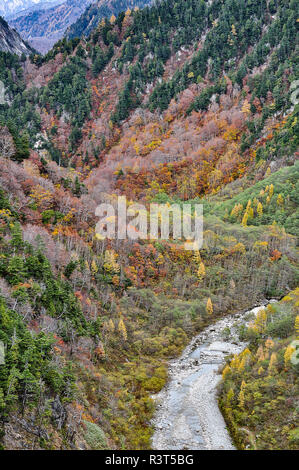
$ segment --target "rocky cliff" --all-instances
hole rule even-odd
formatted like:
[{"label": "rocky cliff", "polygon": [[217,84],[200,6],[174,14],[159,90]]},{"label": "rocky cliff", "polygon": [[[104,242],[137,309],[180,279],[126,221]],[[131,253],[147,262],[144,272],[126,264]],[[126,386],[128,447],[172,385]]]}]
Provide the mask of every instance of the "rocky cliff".
[{"label": "rocky cliff", "polygon": [[19,55],[23,54],[28,55],[32,53],[33,49],[25,42],[22,39],[16,30],[10,28],[6,21],[0,16],[0,49],[1,51],[13,53]]}]

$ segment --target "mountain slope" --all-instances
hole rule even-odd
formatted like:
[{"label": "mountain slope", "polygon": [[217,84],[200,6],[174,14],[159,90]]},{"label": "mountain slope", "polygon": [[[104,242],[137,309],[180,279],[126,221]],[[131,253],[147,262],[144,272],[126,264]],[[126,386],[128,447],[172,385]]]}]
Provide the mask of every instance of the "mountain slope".
[{"label": "mountain slope", "polygon": [[10,18],[11,16],[20,14],[20,13],[29,9],[43,8],[45,5],[49,5],[59,3],[59,0],[0,0],[0,14],[6,18]]},{"label": "mountain slope", "polygon": [[[13,55],[0,52],[0,80],[5,83],[7,103],[0,106],[1,143],[0,150],[0,339],[6,346],[7,362],[0,372],[0,440],[5,449],[150,449],[154,408],[152,397],[167,381],[167,362],[179,354],[192,336],[221,317],[282,296],[298,286],[298,255],[297,246],[299,109],[293,89],[299,79],[296,47],[297,21],[296,1],[218,0],[210,2],[187,0],[167,0],[141,10],[126,12],[100,22],[87,38],[59,41],[45,57],[33,55],[25,62]],[[116,206],[118,196],[126,196],[130,207],[132,202],[142,203],[148,212],[151,203],[204,204],[204,243],[199,251],[184,250],[184,240],[104,239],[96,235],[96,207],[103,202]],[[231,424],[248,422],[251,432],[255,433],[250,394],[256,390],[248,389],[241,412],[235,395]],[[285,383],[295,375],[283,372],[281,358],[286,344],[276,343],[278,361],[276,385],[281,372],[283,385],[273,409],[289,398]],[[275,430],[285,427],[283,414],[275,413]],[[232,386],[239,395],[242,382],[237,374]],[[267,448],[271,447],[277,432],[271,428]],[[246,384],[259,370],[247,371]],[[256,386],[263,388],[268,379],[263,376]],[[296,436],[288,426],[292,441]]]},{"label": "mountain slope", "polygon": [[80,37],[84,35],[88,35],[98,24],[102,18],[110,18],[113,14],[117,15],[122,11],[130,7],[142,7],[152,2],[148,0],[110,0],[101,0],[96,3],[90,4],[92,0],[74,1],[70,0],[47,10],[43,9],[32,11],[25,15],[19,16],[17,18],[10,20],[10,24],[27,40],[38,50],[43,53],[47,52],[57,41],[63,37],[65,33],[68,38]]},{"label": "mountain slope", "polygon": [[28,44],[24,42],[20,36],[14,29],[10,28],[6,21],[0,16],[0,51],[8,52],[19,55],[23,54],[27,55],[32,54],[33,50]]},{"label": "mountain slope", "polygon": [[299,437],[297,404],[298,392],[299,352],[298,348],[299,328],[299,289],[297,288],[277,303],[269,305],[266,309],[260,311],[257,317],[243,333],[243,339],[249,342],[249,347],[242,353],[234,357],[223,370],[223,380],[220,393],[220,405],[238,448],[254,450],[298,450]]},{"label": "mountain slope", "polygon": [[15,28],[20,33],[23,38],[27,40],[35,47],[42,52],[46,52],[48,50],[63,36],[65,31],[82,13],[91,2],[91,0],[79,0],[73,1],[69,0],[61,4],[45,10],[42,9],[34,11],[10,21],[11,26]]},{"label": "mountain slope", "polygon": [[92,3],[84,12],[79,19],[68,28],[66,32],[66,37],[71,38],[86,36],[90,34],[92,30],[96,28],[100,21],[104,18],[109,18],[113,15],[117,16],[119,13],[128,9],[141,8],[151,4],[153,0],[99,0],[95,3]]}]

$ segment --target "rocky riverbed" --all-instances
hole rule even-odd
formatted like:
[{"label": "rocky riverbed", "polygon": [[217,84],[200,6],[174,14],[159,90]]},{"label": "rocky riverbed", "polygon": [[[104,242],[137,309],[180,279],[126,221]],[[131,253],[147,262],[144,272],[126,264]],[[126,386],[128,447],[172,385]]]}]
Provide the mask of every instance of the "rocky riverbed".
[{"label": "rocky riverbed", "polygon": [[192,341],[187,347],[180,358],[171,362],[169,369],[169,381],[166,387],[154,397],[156,401],[157,409],[153,422],[155,429],[152,441],[152,448],[158,450],[231,450],[235,449],[218,406],[217,399],[217,387],[221,378],[219,370],[224,364],[226,355],[240,353],[247,345],[241,342],[238,336],[238,329],[242,323],[247,323],[249,319],[265,306],[263,305],[246,312],[229,316],[208,327],[196,337]]}]

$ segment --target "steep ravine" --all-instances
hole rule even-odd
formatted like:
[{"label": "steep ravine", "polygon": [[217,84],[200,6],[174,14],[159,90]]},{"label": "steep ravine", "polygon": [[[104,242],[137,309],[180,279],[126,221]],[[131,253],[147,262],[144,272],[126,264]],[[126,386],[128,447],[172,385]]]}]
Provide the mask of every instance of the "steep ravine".
[{"label": "steep ravine", "polygon": [[[167,385],[160,393],[155,396],[157,409],[153,422],[155,430],[152,441],[152,448],[158,450],[172,450],[176,449],[197,450],[231,450],[235,449],[218,406],[217,399],[217,387],[221,378],[219,371],[220,367],[225,363],[225,357],[229,354],[235,354],[241,352],[247,344],[241,342],[238,336],[238,329],[242,323],[246,323],[251,316],[256,314],[264,305],[245,312],[229,316],[208,327],[196,337],[192,341],[187,347],[180,358],[171,362],[169,370],[169,381]],[[230,332],[223,340],[223,330],[229,328]]]}]

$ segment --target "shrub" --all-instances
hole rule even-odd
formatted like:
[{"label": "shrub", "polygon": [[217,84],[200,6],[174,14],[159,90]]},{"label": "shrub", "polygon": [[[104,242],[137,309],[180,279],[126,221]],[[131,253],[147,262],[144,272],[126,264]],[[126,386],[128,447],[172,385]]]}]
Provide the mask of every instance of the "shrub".
[{"label": "shrub", "polygon": [[101,428],[97,425],[95,423],[87,422],[89,421],[84,421],[86,428],[86,432],[84,436],[84,437],[87,443],[93,450],[97,450],[104,449],[107,445],[107,440],[105,434]]}]

